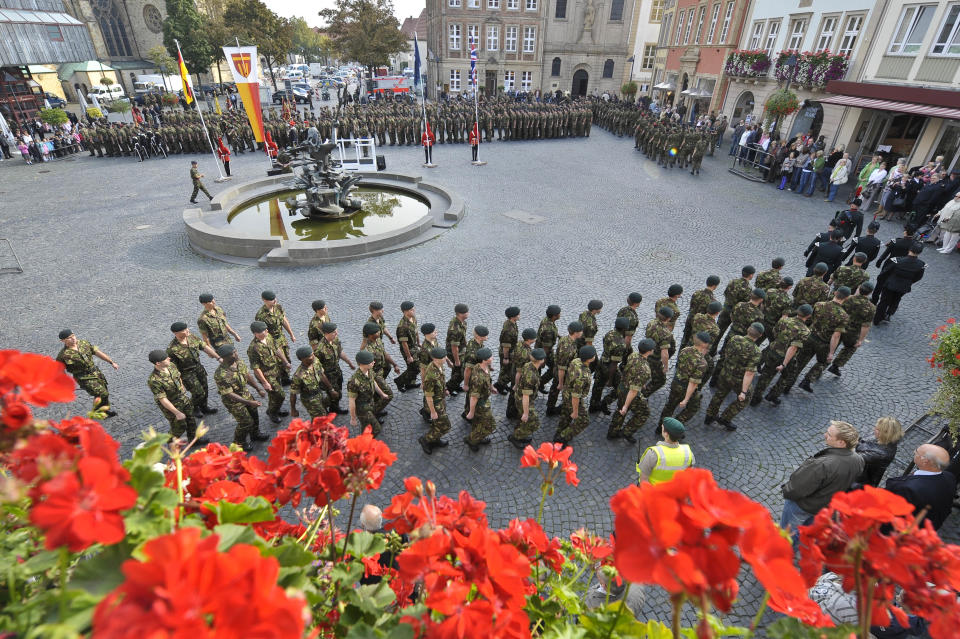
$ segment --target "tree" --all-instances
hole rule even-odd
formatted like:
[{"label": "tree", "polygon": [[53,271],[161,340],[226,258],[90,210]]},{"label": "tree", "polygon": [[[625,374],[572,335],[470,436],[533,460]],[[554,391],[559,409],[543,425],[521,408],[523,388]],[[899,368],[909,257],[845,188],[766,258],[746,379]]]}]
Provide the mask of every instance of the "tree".
[{"label": "tree", "polygon": [[39,111],[39,118],[44,122],[52,126],[58,126],[68,122],[68,117],[62,108],[44,108]]},{"label": "tree", "polygon": [[177,62],[167,51],[163,45],[157,45],[148,50],[146,57],[160,73],[163,79],[164,89],[168,89],[166,80],[166,76],[177,74]]},{"label": "tree", "polygon": [[232,46],[235,42],[233,36],[228,31],[224,22],[224,16],[228,0],[204,0],[202,4],[202,18],[208,41],[210,43],[213,60],[216,65],[219,82],[223,83],[221,63],[226,60],[222,47],[226,45]]},{"label": "tree", "polygon": [[374,67],[388,64],[390,56],[400,52],[406,48],[406,37],[401,33],[399,23],[393,13],[393,6],[391,0],[336,0],[335,8],[320,10],[319,14],[329,24],[328,33],[333,40],[336,49],[344,59],[358,62],[368,68],[372,76]]},{"label": "tree", "polygon": [[638,88],[636,82],[632,81],[625,82],[621,87],[621,92],[625,98],[632,102],[637,92]]},{"label": "tree", "polygon": [[258,45],[258,55],[262,56],[267,67],[275,90],[277,87],[274,68],[292,49],[292,28],[289,20],[278,16],[259,0],[234,0],[228,4],[224,14],[224,23],[228,32],[234,34],[243,42]]},{"label": "tree", "polygon": [[198,86],[200,86],[200,73],[209,69],[213,62],[213,52],[202,19],[193,0],[166,0],[167,17],[163,24],[163,42],[170,55],[175,57],[177,52],[176,41],[179,41],[181,52],[187,68],[197,75]]}]

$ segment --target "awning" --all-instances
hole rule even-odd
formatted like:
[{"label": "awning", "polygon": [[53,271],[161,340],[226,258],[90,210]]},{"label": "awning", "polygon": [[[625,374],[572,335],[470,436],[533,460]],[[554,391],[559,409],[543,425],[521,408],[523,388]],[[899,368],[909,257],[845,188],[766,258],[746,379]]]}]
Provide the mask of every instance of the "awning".
[{"label": "awning", "polygon": [[668,90],[670,91],[675,90],[676,86],[675,84],[667,82],[663,82],[658,84],[653,87],[654,89],[663,90]]},{"label": "awning", "polygon": [[844,95],[832,95],[818,100],[818,102],[823,103],[902,113],[907,113],[947,119],[960,120],[960,109],[956,108],[945,107],[873,98],[868,98]]}]

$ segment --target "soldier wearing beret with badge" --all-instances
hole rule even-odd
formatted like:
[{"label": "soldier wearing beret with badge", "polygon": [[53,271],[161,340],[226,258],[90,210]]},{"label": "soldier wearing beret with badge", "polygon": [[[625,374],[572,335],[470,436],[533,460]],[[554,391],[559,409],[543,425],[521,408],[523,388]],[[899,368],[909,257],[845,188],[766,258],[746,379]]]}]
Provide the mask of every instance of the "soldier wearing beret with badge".
[{"label": "soldier wearing beret with badge", "polygon": [[192,398],[194,416],[199,418],[206,414],[214,414],[218,410],[208,406],[208,400],[209,390],[206,370],[200,361],[199,353],[202,349],[207,355],[219,362],[221,361],[215,350],[191,333],[185,322],[179,321],[173,323],[170,328],[173,338],[166,350],[172,361],[180,372],[184,384]]}]

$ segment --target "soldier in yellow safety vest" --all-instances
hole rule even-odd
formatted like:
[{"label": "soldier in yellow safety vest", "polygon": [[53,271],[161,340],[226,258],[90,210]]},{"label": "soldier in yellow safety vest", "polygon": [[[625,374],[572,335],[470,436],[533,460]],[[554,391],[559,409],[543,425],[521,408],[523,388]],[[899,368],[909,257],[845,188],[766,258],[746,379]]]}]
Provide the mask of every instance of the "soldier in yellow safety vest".
[{"label": "soldier in yellow safety vest", "polygon": [[685,429],[683,423],[673,417],[668,417],[663,420],[661,429],[663,440],[645,450],[636,467],[639,475],[638,483],[642,484],[648,480],[651,484],[656,484],[670,480],[676,472],[693,466],[695,462],[693,453],[689,445],[680,443],[685,435]]}]

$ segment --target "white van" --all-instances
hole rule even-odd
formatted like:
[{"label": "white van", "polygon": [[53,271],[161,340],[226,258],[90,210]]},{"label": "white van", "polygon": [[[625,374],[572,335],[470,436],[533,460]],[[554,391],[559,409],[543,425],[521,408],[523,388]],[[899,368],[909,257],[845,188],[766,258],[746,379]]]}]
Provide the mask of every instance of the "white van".
[{"label": "white van", "polygon": [[113,84],[108,86],[104,85],[96,85],[90,88],[87,96],[96,96],[99,101],[109,101],[120,98],[125,96],[125,93],[121,85],[117,84]]}]

